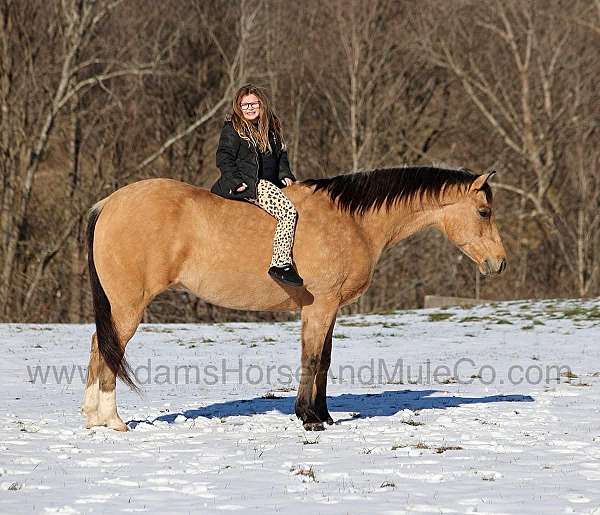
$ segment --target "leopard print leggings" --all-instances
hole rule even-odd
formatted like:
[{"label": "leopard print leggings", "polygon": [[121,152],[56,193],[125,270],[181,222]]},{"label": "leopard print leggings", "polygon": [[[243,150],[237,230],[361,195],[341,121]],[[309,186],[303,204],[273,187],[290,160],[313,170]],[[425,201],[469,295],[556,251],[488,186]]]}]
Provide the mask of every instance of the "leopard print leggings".
[{"label": "leopard print leggings", "polygon": [[297,219],[297,212],[291,201],[288,199],[281,189],[271,182],[263,179],[260,179],[257,185],[257,199],[246,199],[250,202],[257,205],[276,218],[277,222],[273,244],[273,252],[270,266],[275,266],[280,267],[284,265],[293,263],[291,255],[293,245],[295,224]]}]

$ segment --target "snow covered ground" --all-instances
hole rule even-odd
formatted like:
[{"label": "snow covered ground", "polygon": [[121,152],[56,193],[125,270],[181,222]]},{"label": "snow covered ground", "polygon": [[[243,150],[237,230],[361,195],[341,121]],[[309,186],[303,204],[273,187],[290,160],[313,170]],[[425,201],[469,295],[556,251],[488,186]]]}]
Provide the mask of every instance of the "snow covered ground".
[{"label": "snow covered ground", "polygon": [[299,322],[277,324],[143,325],[128,346],[128,355],[142,385],[142,398],[118,385],[118,409],[131,430],[124,434],[101,428],[86,430],[79,412],[92,325],[0,325],[0,514],[134,512],[167,514],[208,513],[242,510],[246,513],[483,513],[492,514],[600,513],[600,301],[508,302],[474,309],[450,309],[339,318],[336,326],[328,404],[336,423],[322,432],[305,432],[292,412],[299,355]]}]

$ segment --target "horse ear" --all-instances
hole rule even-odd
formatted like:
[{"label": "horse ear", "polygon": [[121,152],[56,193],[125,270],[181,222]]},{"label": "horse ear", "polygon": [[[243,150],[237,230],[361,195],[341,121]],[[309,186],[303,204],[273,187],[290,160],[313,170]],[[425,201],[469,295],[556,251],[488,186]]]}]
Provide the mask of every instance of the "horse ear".
[{"label": "horse ear", "polygon": [[473,182],[470,187],[470,191],[480,191],[485,185],[497,172],[493,170],[488,173],[478,176]]}]

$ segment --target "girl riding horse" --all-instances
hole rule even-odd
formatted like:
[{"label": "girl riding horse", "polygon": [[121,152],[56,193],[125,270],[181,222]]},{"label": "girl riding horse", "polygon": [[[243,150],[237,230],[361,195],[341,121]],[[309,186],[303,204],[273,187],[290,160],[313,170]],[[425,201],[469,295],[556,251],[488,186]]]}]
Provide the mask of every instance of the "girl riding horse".
[{"label": "girl riding horse", "polygon": [[303,281],[296,271],[292,262],[292,251],[297,214],[295,207],[281,189],[292,184],[296,180],[290,169],[286,148],[283,139],[280,121],[271,108],[267,96],[263,90],[249,83],[239,89],[233,99],[232,113],[228,116],[221,133],[216,156],[216,163],[221,172],[221,176],[211,189],[212,192],[229,199],[244,200],[251,202],[272,215],[277,221],[273,243],[273,252],[268,272],[271,277],[287,285],[299,287],[303,285]]}]

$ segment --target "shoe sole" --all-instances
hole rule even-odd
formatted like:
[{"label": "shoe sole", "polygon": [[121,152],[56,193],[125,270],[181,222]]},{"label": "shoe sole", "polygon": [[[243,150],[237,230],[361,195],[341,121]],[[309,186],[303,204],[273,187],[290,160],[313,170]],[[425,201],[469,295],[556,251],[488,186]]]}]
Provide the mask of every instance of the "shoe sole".
[{"label": "shoe sole", "polygon": [[303,287],[303,283],[297,283],[286,281],[279,277],[270,273],[269,274],[272,278],[278,282],[287,286],[298,287]]}]

